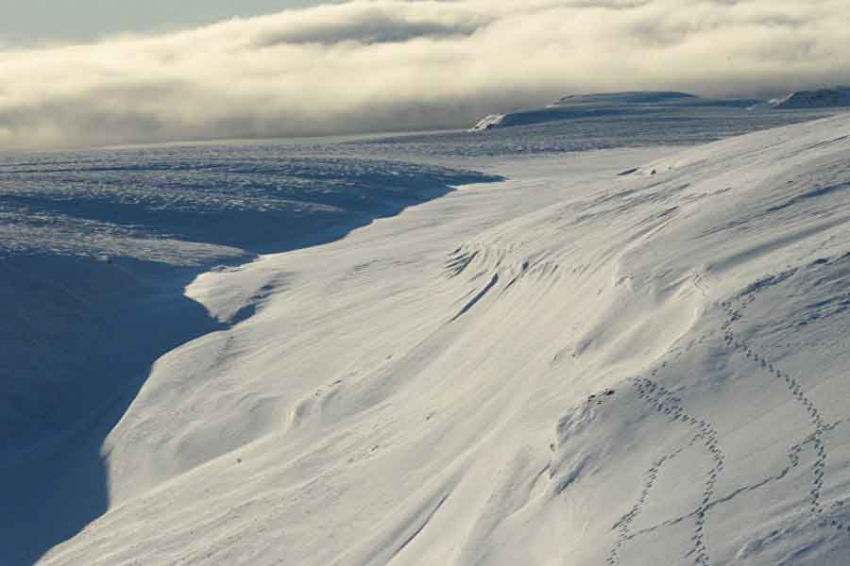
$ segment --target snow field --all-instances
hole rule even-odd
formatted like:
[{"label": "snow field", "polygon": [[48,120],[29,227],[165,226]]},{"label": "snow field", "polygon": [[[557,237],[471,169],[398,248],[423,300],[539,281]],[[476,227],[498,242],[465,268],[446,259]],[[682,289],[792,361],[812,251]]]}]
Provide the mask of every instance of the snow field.
[{"label": "snow field", "polygon": [[517,565],[793,565],[846,566],[850,550],[850,424],[848,420],[850,308],[850,117],[845,115],[687,149],[624,150],[568,156],[545,165],[526,159],[495,168],[512,179],[498,184],[473,184],[322,246],[263,257],[239,268],[206,272],[186,287],[187,297],[205,306],[212,319],[233,324],[176,348],[157,360],[150,376],[101,449],[109,475],[109,510],[78,535],[47,553],[42,564],[78,564]]}]

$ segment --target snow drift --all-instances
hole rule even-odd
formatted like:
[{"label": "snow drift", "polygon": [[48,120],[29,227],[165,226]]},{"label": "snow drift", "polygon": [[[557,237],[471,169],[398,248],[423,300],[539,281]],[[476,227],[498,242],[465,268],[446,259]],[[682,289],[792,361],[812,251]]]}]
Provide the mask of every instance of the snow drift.
[{"label": "snow drift", "polygon": [[721,141],[682,152],[667,150],[599,152],[545,162],[525,161],[500,166],[513,180],[495,185],[471,185],[317,248],[264,257],[239,269],[203,274],[188,287],[187,295],[217,317],[251,301],[255,313],[234,326],[197,339],[160,357],[135,401],[101,447],[109,475],[109,510],[78,535],[45,555],[43,564],[198,564],[229,563],[322,565],[426,564],[791,565],[845,566],[850,552],[850,421],[847,413],[850,319],[850,115]]},{"label": "snow drift", "polygon": [[[0,349],[0,358],[5,365],[0,434],[9,440],[0,447],[0,458],[40,442],[101,405],[110,388],[100,381],[115,382],[110,374],[126,374],[127,342],[158,335],[131,329],[142,324],[133,305],[162,292],[182,297],[182,287],[196,275],[214,265],[246,262],[261,252],[285,250],[333,240],[377,217],[395,214],[406,206],[443,195],[456,184],[500,179],[494,176],[430,166],[381,161],[290,157],[280,163],[278,150],[252,151],[250,157],[230,153],[225,164],[212,148],[201,152],[160,150],[49,155],[33,158],[8,157],[0,161],[0,235],[0,297],[8,307]],[[160,325],[163,313],[151,303],[142,311],[158,311],[147,324]],[[117,334],[125,347],[102,347]],[[132,321],[115,323],[127,315]]]},{"label": "snow drift", "polygon": [[0,524],[0,565],[30,563],[53,545],[69,537],[108,508],[108,481],[100,451],[103,438],[121,417],[150,372],[151,364],[165,353],[200,336],[224,330],[252,313],[251,300],[213,318],[204,306],[184,295],[185,287],[201,272],[244,263],[269,250],[279,251],[333,241],[381,216],[394,215],[408,206],[446,194],[457,184],[494,181],[499,177],[440,167],[371,159],[296,157],[291,147],[200,147],[190,148],[0,156],[0,300],[4,307],[0,330]]}]

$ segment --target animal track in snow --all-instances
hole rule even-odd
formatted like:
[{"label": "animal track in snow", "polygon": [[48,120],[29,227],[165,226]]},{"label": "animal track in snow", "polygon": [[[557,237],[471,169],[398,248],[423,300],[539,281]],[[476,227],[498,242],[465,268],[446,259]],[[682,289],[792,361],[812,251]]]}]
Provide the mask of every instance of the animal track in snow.
[{"label": "animal track in snow", "polygon": [[806,395],[800,382],[777,366],[739,338],[734,331],[735,324],[741,320],[747,307],[755,300],[755,294],[760,288],[755,286],[750,288],[739,302],[737,310],[731,300],[720,303],[727,317],[722,327],[725,345],[734,350],[740,351],[763,370],[781,382],[793,398],[805,411],[813,428],[812,434],[803,442],[792,447],[789,451],[789,458],[793,468],[800,464],[799,455],[804,445],[811,443],[816,456],[812,468],[813,478],[809,496],[809,509],[823,524],[832,526],[850,535],[850,525],[834,519],[829,520],[824,517],[825,511],[821,502],[821,494],[824,484],[824,478],[828,454],[823,436],[837,425],[825,423],[821,412],[814,402]]},{"label": "animal track in snow", "polygon": [[605,389],[602,393],[590,395],[587,399],[588,404],[593,404],[600,405],[608,398],[609,398],[615,394],[615,390],[611,389]]},{"label": "animal track in snow", "polygon": [[[689,415],[682,408],[680,399],[650,379],[637,377],[634,381],[637,396],[673,422],[682,422],[694,428],[695,433],[688,444],[658,458],[645,474],[643,487],[636,503],[613,527],[619,532],[617,540],[606,561],[607,566],[617,566],[626,543],[659,528],[673,525],[690,518],[696,518],[693,547],[687,556],[694,556],[694,566],[709,566],[710,558],[704,535],[707,514],[710,509],[732,500],[742,493],[751,491],[783,478],[801,463],[801,454],[808,449],[814,450],[815,460],[812,467],[812,483],[808,494],[810,511],[823,526],[830,526],[850,536],[850,523],[826,516],[837,514],[844,510],[844,501],[834,502],[826,510],[821,500],[828,454],[824,436],[844,421],[827,423],[817,405],[807,396],[801,383],[740,338],[735,332],[735,325],[743,319],[746,308],[754,302],[757,288],[751,288],[739,302],[737,309],[731,300],[721,304],[727,317],[722,326],[724,344],[729,348],[742,353],[762,370],[781,382],[791,396],[804,410],[812,426],[812,433],[788,450],[789,465],[778,473],[752,485],[742,486],[725,496],[713,500],[716,483],[724,465],[723,453],[718,443],[717,434],[708,422]],[[715,464],[707,477],[702,500],[695,511],[653,527],[634,532],[629,527],[641,513],[653,491],[660,469],[700,441],[712,455]],[[666,361],[650,374],[654,378],[660,369],[667,367],[670,362]],[[679,351],[673,361],[677,361],[683,352]]]},{"label": "animal track in snow", "polygon": [[[700,444],[711,454],[713,465],[707,475],[701,500],[695,511],[688,516],[695,516],[695,530],[691,540],[693,545],[687,556],[694,556],[694,566],[708,566],[710,562],[709,552],[705,539],[705,524],[718,478],[724,467],[724,456],[717,439],[717,433],[709,423],[685,413],[681,405],[681,400],[668,391],[662,386],[647,378],[635,378],[634,383],[637,396],[657,411],[674,422],[681,422],[694,429],[694,434],[688,444],[660,457],[645,474],[644,486],[636,503],[614,526],[619,532],[617,541],[606,562],[607,566],[617,566],[619,562],[620,552],[625,544],[635,538],[636,534],[631,532],[630,525],[641,513],[651,493],[661,468],[692,446]],[[658,370],[653,370],[652,375],[656,374]]]}]

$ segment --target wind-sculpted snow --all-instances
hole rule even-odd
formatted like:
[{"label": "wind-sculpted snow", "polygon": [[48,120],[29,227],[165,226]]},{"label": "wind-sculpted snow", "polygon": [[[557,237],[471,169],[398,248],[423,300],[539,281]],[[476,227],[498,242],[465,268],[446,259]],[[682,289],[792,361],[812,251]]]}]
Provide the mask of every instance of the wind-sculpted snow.
[{"label": "wind-sculpted snow", "polygon": [[[88,403],[64,400],[63,396],[98,397],[79,382],[95,346],[68,341],[80,338],[90,343],[97,334],[97,314],[111,298],[144,295],[139,277],[150,271],[166,278],[165,266],[209,266],[217,261],[247,260],[252,254],[290,249],[331,239],[376,217],[394,214],[407,205],[447,193],[452,185],[497,179],[480,174],[398,162],[288,157],[272,150],[200,148],[193,151],[148,150],[6,158],[0,166],[0,253],[5,301],[15,309],[5,325],[9,337],[0,344],[10,365],[2,398],[6,407],[1,432],[7,448],[28,444],[45,424],[50,431],[68,426],[67,412],[86,415]],[[45,407],[41,387],[32,387],[39,375],[57,389],[49,406]],[[45,358],[46,344],[54,344],[55,364]],[[70,317],[69,326],[54,327],[57,321]],[[19,420],[33,418],[32,431]],[[69,352],[84,359],[70,363]],[[38,304],[27,304],[27,298],[38,296]],[[21,408],[21,396],[32,398]],[[32,324],[26,335],[21,329]]]},{"label": "wind-sculpted snow", "polygon": [[[574,154],[561,159],[505,161],[498,167],[512,179],[499,184],[470,185],[319,247],[266,256],[238,268],[208,272],[190,283],[186,294],[217,320],[238,322],[181,345],[159,358],[131,406],[98,447],[108,468],[108,509],[82,531],[44,555],[42,564],[153,564],[444,565],[846,566],[850,550],[850,343],[850,115],[756,133],[686,150],[646,149]],[[3,532],[31,533],[19,522]]]},{"label": "wind-sculpted snow", "polygon": [[255,251],[290,249],[334,225],[343,225],[394,212],[405,205],[446,193],[452,185],[489,180],[480,174],[414,164],[356,159],[313,158],[289,154],[284,147],[266,146],[232,147],[204,147],[10,157],[0,159],[0,212],[4,220],[0,251],[7,253],[39,253],[131,255],[140,259],[186,264],[209,260],[212,255],[232,256],[237,248]]},{"label": "wind-sculpted snow", "polygon": [[[31,560],[106,510],[108,479],[99,452],[103,437],[122,415],[147,376],[154,361],[168,351],[199,336],[224,329],[251,314],[251,305],[240,305],[223,318],[212,318],[203,306],[184,296],[184,287],[200,273],[216,266],[247,262],[261,253],[287,250],[332,241],[376,218],[394,215],[407,206],[446,194],[460,184],[499,180],[494,176],[433,166],[350,158],[316,158],[290,156],[281,147],[199,147],[191,148],[10,156],[0,158],[0,301],[4,305],[0,339],[0,469],[1,531],[5,533],[0,542],[0,564]],[[55,483],[43,477],[57,461],[63,462],[65,480]]]}]

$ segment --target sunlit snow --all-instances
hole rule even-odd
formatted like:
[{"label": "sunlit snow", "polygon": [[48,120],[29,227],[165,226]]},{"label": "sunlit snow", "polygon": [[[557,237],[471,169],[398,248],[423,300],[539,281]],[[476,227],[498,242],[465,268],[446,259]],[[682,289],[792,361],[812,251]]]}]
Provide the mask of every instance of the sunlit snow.
[{"label": "sunlit snow", "polygon": [[563,121],[516,128],[313,144],[258,143],[3,156],[0,160],[0,289],[6,321],[0,327],[0,451],[0,564],[99,565],[161,564],[340,565],[644,565],[847,566],[850,544],[850,114],[809,121],[813,114],[715,109]]}]

